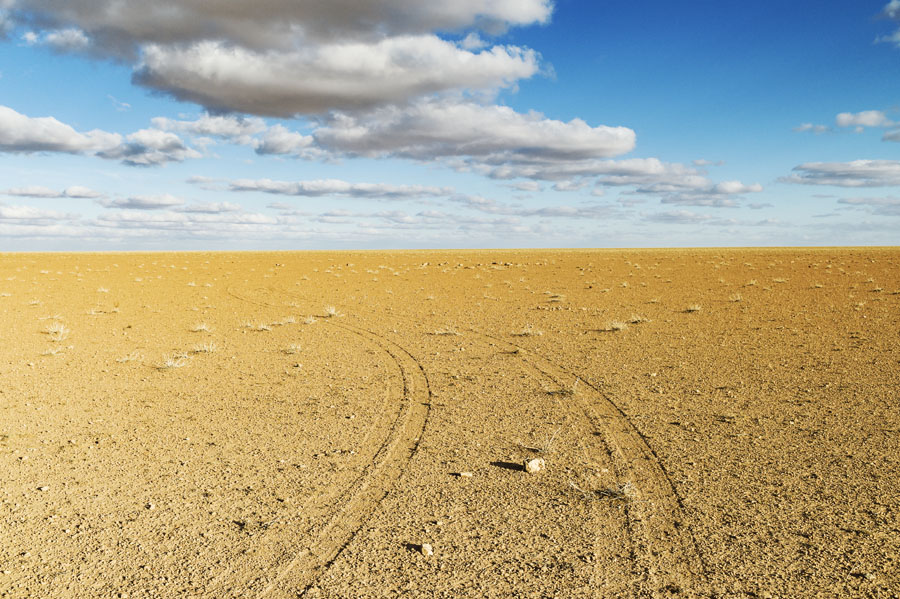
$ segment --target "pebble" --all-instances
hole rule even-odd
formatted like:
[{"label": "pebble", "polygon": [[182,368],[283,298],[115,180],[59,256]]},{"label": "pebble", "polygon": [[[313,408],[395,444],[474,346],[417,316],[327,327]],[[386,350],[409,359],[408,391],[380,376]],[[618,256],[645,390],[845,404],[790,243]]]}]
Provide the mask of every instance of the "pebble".
[{"label": "pebble", "polygon": [[427,543],[423,543],[421,547],[421,553],[425,556],[431,556],[435,553],[431,545]]},{"label": "pebble", "polygon": [[464,472],[460,472],[459,475],[460,477],[464,477],[469,478],[473,477],[475,475],[471,472],[466,471]]},{"label": "pebble", "polygon": [[48,486],[41,486],[37,488],[39,489],[37,490],[44,492],[49,490],[51,488]]},{"label": "pebble", "polygon": [[524,462],[524,467],[526,472],[530,474],[536,473],[545,468],[546,466],[545,460],[542,458],[535,458],[530,460],[526,459]]}]

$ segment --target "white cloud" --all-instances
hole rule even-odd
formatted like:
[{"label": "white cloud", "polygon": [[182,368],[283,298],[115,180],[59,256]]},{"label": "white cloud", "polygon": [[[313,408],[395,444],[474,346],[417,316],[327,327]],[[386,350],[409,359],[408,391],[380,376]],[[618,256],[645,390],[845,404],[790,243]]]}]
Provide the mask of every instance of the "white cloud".
[{"label": "white cloud", "polygon": [[882,141],[900,142],[900,128],[895,130],[886,132],[882,137]]},{"label": "white cloud", "polygon": [[274,125],[265,131],[260,138],[254,141],[255,151],[261,155],[283,155],[314,156],[317,151],[313,149],[314,137],[291,131],[281,125]]},{"label": "white cloud", "polygon": [[90,40],[82,30],[75,28],[66,28],[68,29],[56,30],[47,32],[42,39],[42,43],[46,44],[58,50],[67,52],[80,51],[87,49],[90,45]]},{"label": "white cloud", "polygon": [[189,213],[201,213],[214,214],[230,212],[237,212],[242,210],[242,206],[228,202],[210,202],[208,203],[199,203],[191,204],[179,209],[179,211]]},{"label": "white cloud", "polygon": [[[299,114],[321,114],[333,109],[356,110],[448,91],[494,90],[510,86],[539,72],[537,53],[517,46],[486,45],[473,29],[494,34],[509,27],[548,22],[553,8],[551,0],[458,0],[440,3],[417,0],[341,0],[305,2],[290,0],[264,0],[252,3],[193,0],[15,0],[10,4],[27,22],[45,30],[31,33],[31,42],[51,45],[60,50],[89,50],[94,57],[113,57],[135,66],[134,80],[164,93],[220,111],[237,111],[257,115],[289,117]],[[438,32],[469,33],[461,41],[453,41],[437,36]]]},{"label": "white cloud", "polygon": [[253,136],[266,130],[267,127],[263,119],[254,117],[245,117],[230,115],[215,115],[205,114],[193,121],[171,119],[164,117],[152,118],[151,123],[155,129],[185,133],[196,136],[209,136],[227,139],[236,143],[246,145],[250,143]]},{"label": "white cloud", "polygon": [[334,114],[324,126],[312,133],[324,149],[371,157],[395,156],[427,161],[445,157],[473,158],[475,162],[495,165],[541,163],[613,156],[633,150],[635,142],[635,132],[625,127],[591,126],[579,119],[566,122],[549,119],[536,112],[522,114],[503,106],[485,106],[467,102],[434,99],[420,101],[408,107],[389,106],[358,116]]},{"label": "white cloud", "polygon": [[883,216],[900,216],[900,198],[894,197],[873,197],[866,198],[859,197],[855,198],[845,198],[838,200],[838,203],[860,208],[872,214]]},{"label": "white cloud", "polygon": [[805,123],[793,128],[793,132],[811,132],[815,134],[823,134],[832,131],[830,127],[824,125],[809,123]]},{"label": "white cloud", "polygon": [[147,43],[182,45],[204,40],[219,39],[228,43],[256,49],[292,47],[301,41],[307,43],[338,38],[367,39],[396,35],[458,30],[474,27],[496,33],[508,27],[548,22],[553,8],[551,0],[455,0],[451,2],[424,2],[420,0],[331,0],[327,2],[298,2],[294,0],[262,0],[255,2],[216,2],[205,0],[157,0],[153,2],[138,0],[13,0],[11,6],[55,27],[75,27],[81,29],[109,52],[127,56],[134,52],[134,46]]},{"label": "white cloud", "polygon": [[0,221],[26,221],[33,224],[43,223],[47,221],[70,220],[79,218],[76,215],[69,214],[51,210],[41,209],[30,206],[21,206],[0,204]]},{"label": "white cloud", "polygon": [[102,197],[103,194],[82,186],[71,186],[61,191],[54,190],[43,186],[29,186],[20,188],[13,188],[0,191],[0,194],[11,196],[38,198],[68,198],[91,199]]},{"label": "white cloud", "polygon": [[792,169],[796,174],[781,178],[781,182],[816,185],[828,185],[844,187],[872,187],[900,185],[900,161],[886,160],[856,160],[849,162],[837,162],[829,163],[819,162],[802,164]]},{"label": "white cloud", "polygon": [[509,216],[520,218],[532,217],[547,218],[562,218],[587,219],[610,218],[618,214],[617,209],[610,205],[593,203],[576,206],[559,205],[531,208],[508,204],[480,196],[457,196],[453,201],[466,207],[484,213]]},{"label": "white cloud", "polygon": [[0,106],[0,152],[28,153],[35,152],[57,152],[77,154],[107,151],[119,145],[122,140],[120,135],[98,130],[80,132],[52,117],[29,117],[5,106]]},{"label": "white cloud", "polygon": [[155,129],[144,129],[126,136],[95,129],[87,132],[80,132],[52,117],[29,117],[5,106],[0,106],[0,152],[24,153],[49,152],[96,155],[103,158],[120,160],[127,165],[138,166],[151,166],[201,157],[200,153],[186,145],[176,134]]},{"label": "white cloud", "polygon": [[841,113],[836,116],[836,124],[841,127],[853,127],[862,128],[867,127],[880,128],[893,126],[895,123],[889,119],[883,111],[875,110],[869,110],[856,113],[851,113],[847,112]]},{"label": "white cloud", "polygon": [[395,185],[379,183],[354,183],[333,179],[299,181],[293,182],[264,179],[253,180],[243,179],[230,182],[230,190],[235,191],[254,191],[280,195],[310,197],[332,196],[336,195],[360,198],[405,199],[444,196],[454,193],[452,189],[417,185]]},{"label": "white cloud", "polygon": [[102,201],[100,203],[107,208],[111,208],[135,210],[157,210],[170,208],[183,205],[184,201],[179,198],[169,194],[163,194],[159,195],[139,196]]},{"label": "white cloud", "polygon": [[132,108],[131,104],[119,100],[110,94],[107,94],[107,98],[110,100],[114,107],[117,112],[126,112]]},{"label": "white cloud", "polygon": [[193,149],[188,147],[178,135],[157,129],[144,129],[128,135],[125,142],[113,148],[98,153],[102,158],[117,159],[130,166],[156,166],[171,162],[181,162],[188,159],[203,157],[200,153]]},{"label": "white cloud", "polygon": [[511,46],[500,46],[474,53],[433,35],[388,37],[374,42],[334,42],[286,51],[255,51],[217,41],[204,41],[188,46],[148,45],[134,78],[139,83],[215,110],[229,110],[268,116],[290,117],[300,114],[316,114],[335,109],[362,109],[388,103],[401,103],[412,97],[453,90],[492,89],[509,86],[518,80],[531,77],[538,71],[538,57],[533,51]]}]

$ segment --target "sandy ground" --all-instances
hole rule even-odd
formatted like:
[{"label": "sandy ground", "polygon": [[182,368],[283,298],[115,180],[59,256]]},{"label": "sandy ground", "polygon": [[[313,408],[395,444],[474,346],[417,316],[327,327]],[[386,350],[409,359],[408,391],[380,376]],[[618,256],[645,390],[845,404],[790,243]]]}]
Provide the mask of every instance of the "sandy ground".
[{"label": "sandy ground", "polygon": [[[900,597],[900,251],[892,249],[85,254],[0,254],[0,596],[17,598],[442,597]],[[543,458],[545,469],[527,474],[522,461]]]}]

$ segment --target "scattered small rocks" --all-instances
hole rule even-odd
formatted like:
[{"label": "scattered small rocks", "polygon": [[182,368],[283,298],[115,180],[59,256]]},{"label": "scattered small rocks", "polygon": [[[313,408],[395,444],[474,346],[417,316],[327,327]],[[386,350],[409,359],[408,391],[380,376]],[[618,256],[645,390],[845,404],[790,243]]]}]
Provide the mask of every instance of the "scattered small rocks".
[{"label": "scattered small rocks", "polygon": [[534,458],[532,459],[526,459],[524,462],[524,470],[530,474],[534,474],[546,468],[546,464],[544,458]]}]

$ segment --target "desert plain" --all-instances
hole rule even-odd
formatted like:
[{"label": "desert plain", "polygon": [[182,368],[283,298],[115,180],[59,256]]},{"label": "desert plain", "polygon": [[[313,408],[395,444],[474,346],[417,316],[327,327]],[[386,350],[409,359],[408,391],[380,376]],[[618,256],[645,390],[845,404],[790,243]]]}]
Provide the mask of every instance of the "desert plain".
[{"label": "desert plain", "polygon": [[[210,253],[0,254],[0,598],[41,598],[688,597],[900,597],[900,249],[814,249],[585,250]],[[543,460],[537,473],[522,468],[528,460]]]}]

